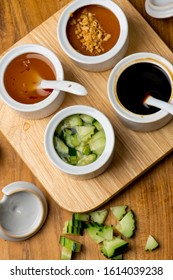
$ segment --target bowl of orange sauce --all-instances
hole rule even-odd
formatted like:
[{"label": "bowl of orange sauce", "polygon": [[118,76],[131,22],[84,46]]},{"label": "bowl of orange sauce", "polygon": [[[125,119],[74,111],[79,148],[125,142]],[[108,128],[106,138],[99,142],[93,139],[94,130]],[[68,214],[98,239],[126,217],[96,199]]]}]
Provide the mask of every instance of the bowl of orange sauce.
[{"label": "bowl of orange sauce", "polygon": [[126,16],[122,9],[114,2],[109,0],[85,0],[81,1],[77,0],[72,2],[65,8],[60,16],[58,23],[57,30],[58,41],[62,49],[72,60],[75,63],[81,68],[88,71],[97,72],[104,71],[112,68],[118,61],[124,57],[128,47],[128,24]]},{"label": "bowl of orange sauce", "polygon": [[0,75],[0,97],[8,106],[26,118],[33,119],[40,119],[46,117],[56,111],[63,101],[65,93],[57,90],[47,89],[42,89],[38,86],[42,79],[47,80],[58,80],[60,81],[64,79],[64,73],[62,65],[57,56],[49,49],[43,46],[35,44],[26,44],[11,49],[1,58],[0,65],[1,70]]}]

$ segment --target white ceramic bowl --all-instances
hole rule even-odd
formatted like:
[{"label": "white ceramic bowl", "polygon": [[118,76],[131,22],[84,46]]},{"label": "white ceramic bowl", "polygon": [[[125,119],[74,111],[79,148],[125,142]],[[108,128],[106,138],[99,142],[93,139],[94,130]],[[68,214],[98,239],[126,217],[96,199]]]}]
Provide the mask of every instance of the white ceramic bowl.
[{"label": "white ceramic bowl", "polygon": [[46,117],[56,111],[59,107],[63,101],[65,93],[57,90],[53,90],[51,94],[46,98],[44,100],[34,104],[23,104],[14,100],[8,93],[4,85],[4,75],[6,68],[11,61],[16,57],[22,54],[27,53],[37,53],[41,54],[47,58],[51,62],[55,69],[57,80],[64,80],[64,73],[63,68],[61,63],[57,57],[52,51],[45,47],[40,45],[32,44],[26,44],[13,48],[4,55],[0,61],[0,98],[11,108],[17,112],[22,116],[29,119],[40,119]]},{"label": "white ceramic bowl", "polygon": [[159,18],[159,19],[171,17],[173,16],[173,0],[146,0],[145,3],[145,9],[147,13],[151,16],[155,18]]},{"label": "white ceramic bowl", "polygon": [[43,194],[34,184],[27,182],[22,181],[18,181],[10,184],[2,189],[4,195],[0,201],[0,237],[6,240],[15,241],[19,241],[24,240],[30,237],[36,233],[41,227],[45,221],[47,214],[48,209],[47,208],[47,203],[45,198]]},{"label": "white ceramic bowl", "polygon": [[122,122],[128,127],[134,130],[139,131],[150,131],[158,129],[162,127],[168,123],[172,119],[172,115],[163,110],[159,110],[158,112],[152,114],[144,115],[136,114],[130,111],[123,106],[120,101],[117,95],[117,83],[119,78],[121,74],[125,69],[131,65],[141,62],[146,62],[151,63],[157,65],[162,68],[165,73],[166,71],[168,78],[169,76],[170,83],[172,90],[169,101],[171,103],[173,103],[173,72],[173,65],[167,60],[161,56],[153,53],[149,53],[136,53],[128,56],[121,60],[113,69],[109,77],[108,82],[107,88],[109,99],[117,115]]},{"label": "white ceramic bowl", "polygon": [[[62,49],[79,67],[88,71],[97,72],[104,71],[112,68],[125,54],[128,47],[128,23],[125,15],[121,8],[114,2],[110,0],[76,0],[69,4],[63,11],[59,19],[57,31],[58,36],[58,40]],[[120,35],[118,40],[115,46],[109,51],[101,55],[95,56],[86,56],[81,54],[74,49],[69,42],[67,37],[66,30],[67,23],[69,19],[71,13],[87,5],[100,5],[112,11],[117,17],[120,24]]]},{"label": "white ceramic bowl", "polygon": [[[114,131],[112,126],[109,120],[103,113],[92,107],[80,105],[74,105],[76,106],[71,106],[64,109],[58,112],[51,120],[46,128],[44,141],[45,149],[47,155],[51,162],[61,171],[78,179],[90,179],[97,176],[103,172],[107,168],[111,161],[114,153],[115,139]],[[76,114],[85,114],[91,116],[97,120],[103,127],[106,137],[106,143],[105,148],[103,152],[97,160],[92,163],[84,166],[74,166],[67,163],[62,160],[59,156],[55,150],[53,142],[53,138],[55,130],[59,123],[64,119],[69,116]]]}]

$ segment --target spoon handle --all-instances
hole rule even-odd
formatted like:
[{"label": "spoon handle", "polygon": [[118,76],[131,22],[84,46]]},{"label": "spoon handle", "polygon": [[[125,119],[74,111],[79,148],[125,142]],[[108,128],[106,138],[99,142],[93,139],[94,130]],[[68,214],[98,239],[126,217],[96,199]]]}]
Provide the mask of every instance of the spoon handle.
[{"label": "spoon handle", "polygon": [[71,93],[78,95],[82,95],[83,96],[87,94],[87,91],[85,87],[78,83],[70,81],[56,81],[46,80],[42,80],[40,86],[44,89],[53,89],[60,90]]},{"label": "spoon handle", "polygon": [[145,101],[146,104],[149,105],[159,108],[166,111],[171,114],[173,115],[173,105],[169,103],[163,101],[155,98],[151,96],[149,96]]}]

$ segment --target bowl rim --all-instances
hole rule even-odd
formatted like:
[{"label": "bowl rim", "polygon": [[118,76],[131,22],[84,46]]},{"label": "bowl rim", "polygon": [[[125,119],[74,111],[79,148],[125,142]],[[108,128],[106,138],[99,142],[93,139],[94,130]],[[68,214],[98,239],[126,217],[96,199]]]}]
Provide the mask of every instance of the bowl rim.
[{"label": "bowl rim", "polygon": [[31,52],[40,54],[46,57],[52,64],[54,68],[56,74],[57,80],[63,80],[64,78],[64,71],[62,65],[60,61],[54,52],[46,47],[38,44],[24,44],[19,46],[11,48],[1,59],[0,62],[1,71],[0,72],[0,96],[3,101],[9,106],[13,109],[22,112],[31,112],[38,111],[48,106],[49,105],[61,94],[59,90],[53,90],[51,94],[46,98],[42,101],[32,104],[26,104],[18,102],[11,97],[6,90],[3,80],[4,79],[4,75],[6,68],[11,61],[16,57],[25,53]]},{"label": "bowl rim", "polygon": [[[64,172],[71,175],[85,175],[96,171],[102,167],[111,157],[114,149],[115,143],[115,137],[114,130],[111,123],[107,117],[107,116],[97,109],[93,107],[84,105],[74,105],[65,108],[55,114],[48,124],[45,131],[44,138],[44,146],[46,154],[50,161],[59,169]],[[59,156],[55,150],[53,143],[53,136],[56,128],[59,123],[65,118],[69,116],[76,114],[85,114],[89,115],[93,117],[97,120],[101,122],[102,125],[105,132],[106,138],[106,143],[105,148],[103,152],[97,160],[87,165],[81,166],[74,166],[64,162]]]},{"label": "bowl rim", "polygon": [[[97,63],[102,63],[113,57],[120,52],[123,47],[127,41],[128,39],[128,23],[127,18],[124,12],[115,2],[108,0],[93,0],[87,1],[89,0],[77,1],[79,0],[71,2],[66,8],[65,8],[60,16],[57,27],[57,33],[58,41],[61,47],[66,54],[73,60],[79,63],[86,63],[89,65]],[[117,42],[113,48],[107,52],[103,54],[96,56],[90,56],[84,55],[76,51],[71,45],[68,40],[66,33],[66,26],[69,19],[69,15],[76,10],[87,5],[100,5],[110,10],[114,13],[118,20],[120,25],[120,34]]]},{"label": "bowl rim", "polygon": [[107,86],[108,97],[112,106],[117,113],[123,118],[129,121],[143,124],[147,123],[151,123],[156,121],[161,120],[166,117],[169,113],[163,110],[159,110],[158,112],[152,114],[144,115],[136,114],[130,111],[123,106],[120,102],[114,91],[114,85],[118,79],[118,78],[123,71],[124,70],[129,66],[133,64],[143,62],[147,62],[154,63],[159,66],[167,73],[170,80],[172,89],[170,97],[169,101],[170,100],[172,100],[173,96],[173,80],[171,76],[173,72],[173,65],[165,58],[157,54],[149,52],[138,52],[127,56],[118,62],[112,70],[109,76]]},{"label": "bowl rim", "polygon": [[160,3],[162,4],[157,3],[157,1],[151,0],[146,0],[145,3],[145,9],[147,13],[151,16],[155,18],[161,19],[164,18],[168,18],[172,16],[173,16],[173,1],[170,0],[165,3]]}]

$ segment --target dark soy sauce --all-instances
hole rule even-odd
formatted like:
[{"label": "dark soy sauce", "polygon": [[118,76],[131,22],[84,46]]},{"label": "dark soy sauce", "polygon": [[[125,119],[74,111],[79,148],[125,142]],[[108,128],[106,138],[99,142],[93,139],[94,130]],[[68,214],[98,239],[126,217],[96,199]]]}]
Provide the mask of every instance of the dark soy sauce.
[{"label": "dark soy sauce", "polygon": [[123,106],[130,111],[137,114],[144,115],[151,114],[156,112],[160,110],[160,109],[151,106],[147,106],[143,104],[147,94],[149,94],[156,98],[167,102],[169,100],[171,93],[171,85],[170,80],[166,72],[158,66],[154,64],[147,62],[141,62],[132,65],[125,69],[120,76],[117,83],[117,94],[120,101]]}]

